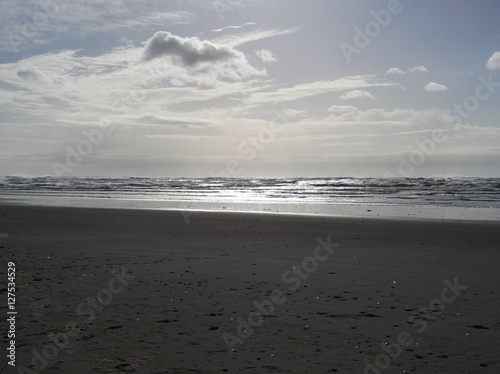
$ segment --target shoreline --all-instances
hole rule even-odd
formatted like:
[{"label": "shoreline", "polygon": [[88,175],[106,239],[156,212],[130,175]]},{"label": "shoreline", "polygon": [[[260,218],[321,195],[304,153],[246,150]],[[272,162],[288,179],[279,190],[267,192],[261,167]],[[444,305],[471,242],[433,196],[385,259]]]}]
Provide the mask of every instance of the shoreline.
[{"label": "shoreline", "polygon": [[[409,332],[414,344],[403,348],[389,370],[445,373],[498,371],[500,365],[494,343],[500,338],[500,323],[497,318],[500,253],[500,224],[495,222],[365,219],[361,218],[215,212],[198,212],[187,225],[179,212],[156,210],[46,207],[22,205],[0,205],[0,231],[8,235],[0,242],[2,263],[16,262],[18,295],[17,363],[28,368],[38,351],[37,364],[48,363],[39,373],[139,372],[198,373],[326,372],[363,373],[384,354],[384,341],[394,347],[401,332]],[[441,314],[433,311],[447,282],[455,282],[468,288],[452,301],[449,292]],[[337,244],[327,258],[325,250],[317,250],[320,242]],[[57,347],[55,341],[60,344],[55,358],[49,360],[44,354]],[[230,334],[240,340],[230,348],[224,338]],[[272,314],[259,316],[254,312],[270,310],[272,301]],[[2,335],[0,347],[7,343]]]},{"label": "shoreline", "polygon": [[0,196],[0,205],[40,206],[51,207],[110,209],[125,209],[144,210],[177,211],[184,216],[190,216],[192,212],[217,212],[281,214],[326,217],[338,217],[415,220],[438,220],[500,222],[500,208],[445,206],[409,204],[405,205],[363,204],[325,204],[305,202],[245,202],[173,200],[119,199],[104,198],[62,197],[8,196]]}]

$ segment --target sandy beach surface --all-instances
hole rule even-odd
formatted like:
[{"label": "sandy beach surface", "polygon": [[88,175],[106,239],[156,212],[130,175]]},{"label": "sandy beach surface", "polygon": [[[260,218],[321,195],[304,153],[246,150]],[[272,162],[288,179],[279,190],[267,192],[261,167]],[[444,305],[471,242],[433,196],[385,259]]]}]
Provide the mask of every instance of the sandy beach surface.
[{"label": "sandy beach surface", "polygon": [[500,222],[369,219],[340,217],[333,218],[291,215],[203,212],[189,217],[189,224],[178,211],[63,208],[5,205],[0,207],[2,299],[1,369],[7,364],[8,338],[6,273],[9,261],[16,264],[16,369],[8,366],[2,373],[442,373],[500,373],[498,346],[500,339]]}]

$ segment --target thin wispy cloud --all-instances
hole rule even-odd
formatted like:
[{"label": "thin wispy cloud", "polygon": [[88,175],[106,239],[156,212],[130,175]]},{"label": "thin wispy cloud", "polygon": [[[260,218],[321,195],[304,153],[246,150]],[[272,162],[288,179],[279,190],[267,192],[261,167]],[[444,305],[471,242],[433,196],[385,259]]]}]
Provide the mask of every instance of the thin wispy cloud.
[{"label": "thin wispy cloud", "polygon": [[205,120],[199,118],[179,117],[164,117],[154,114],[143,114],[139,115],[121,115],[119,118],[120,121],[124,123],[134,124],[139,126],[146,125],[154,125],[177,126],[209,126],[214,124],[214,122]]},{"label": "thin wispy cloud", "polygon": [[248,43],[270,38],[292,34],[299,32],[303,28],[299,26],[300,27],[280,28],[274,28],[266,29],[261,27],[257,29],[248,32],[231,35],[227,35],[219,37],[213,40],[216,43],[225,44],[234,47],[240,46]]},{"label": "thin wispy cloud", "polygon": [[[284,88],[279,88],[273,91],[256,93],[253,94],[243,102],[247,105],[255,105],[271,103],[280,103],[297,100],[322,94],[352,90],[356,88],[379,87],[390,87],[399,86],[399,84],[391,82],[383,81],[372,75],[366,75],[362,76],[350,76],[331,81],[318,81],[310,83],[306,83]],[[354,97],[360,94],[355,89]],[[362,90],[360,95],[364,95]],[[368,92],[368,97],[371,97]]]},{"label": "thin wispy cloud", "polygon": [[228,26],[226,27],[213,30],[211,31],[213,32],[220,33],[229,30],[237,30],[245,27],[246,26],[255,26],[258,24],[254,22],[249,22],[242,25],[238,25]]}]

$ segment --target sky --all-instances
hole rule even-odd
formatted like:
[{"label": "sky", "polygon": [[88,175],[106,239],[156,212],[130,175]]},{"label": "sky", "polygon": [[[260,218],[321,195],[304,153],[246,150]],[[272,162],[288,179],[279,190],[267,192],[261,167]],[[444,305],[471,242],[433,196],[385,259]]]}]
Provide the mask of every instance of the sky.
[{"label": "sky", "polygon": [[217,177],[425,177],[500,176],[500,1],[422,0],[73,0],[2,0],[0,16],[0,175]]}]

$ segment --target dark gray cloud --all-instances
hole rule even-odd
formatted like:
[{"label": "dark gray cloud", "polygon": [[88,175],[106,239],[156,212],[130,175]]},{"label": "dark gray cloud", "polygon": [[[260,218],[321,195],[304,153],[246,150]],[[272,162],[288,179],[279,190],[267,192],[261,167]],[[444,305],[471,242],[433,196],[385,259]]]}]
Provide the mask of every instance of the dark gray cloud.
[{"label": "dark gray cloud", "polygon": [[216,62],[239,58],[243,57],[242,53],[228,46],[220,44],[216,44],[206,40],[201,40],[197,37],[188,37],[184,38],[179,36],[174,35],[168,32],[160,31],[147,41],[143,56],[143,60],[148,61],[165,56],[171,56],[179,58],[185,66],[193,66],[205,62]]}]

